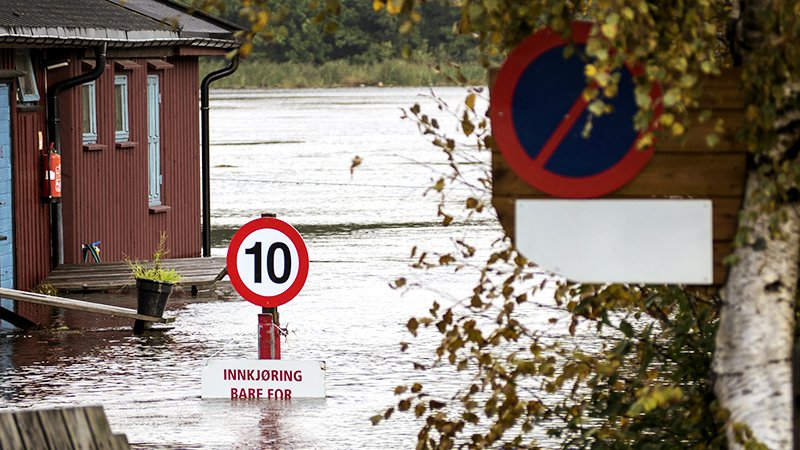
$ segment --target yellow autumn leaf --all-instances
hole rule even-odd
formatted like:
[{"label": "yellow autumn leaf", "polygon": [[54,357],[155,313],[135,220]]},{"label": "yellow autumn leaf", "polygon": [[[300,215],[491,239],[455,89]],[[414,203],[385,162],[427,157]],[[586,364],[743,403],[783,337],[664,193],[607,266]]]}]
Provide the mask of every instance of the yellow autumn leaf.
[{"label": "yellow autumn leaf", "polygon": [[388,0],[386,7],[388,13],[394,15],[398,14],[402,11],[402,7],[403,1],[401,0]]},{"label": "yellow autumn leaf", "polygon": [[618,85],[614,84],[615,85],[611,85],[604,88],[603,92],[605,96],[611,98],[616,96],[617,94],[618,89]]},{"label": "yellow autumn leaf", "polygon": [[617,34],[618,28],[616,24],[606,23],[601,26],[601,31],[604,36],[610,39],[614,39],[615,38]]},{"label": "yellow autumn leaf", "polygon": [[622,11],[622,15],[628,20],[633,20],[634,18],[634,10],[629,7],[624,7]]},{"label": "yellow autumn leaf", "polygon": [[373,0],[373,10],[377,12],[383,9],[385,6],[386,5],[384,1],[380,0]]},{"label": "yellow autumn leaf", "polygon": [[263,10],[258,12],[256,19],[252,27],[252,31],[256,32],[260,32],[265,29],[269,19],[269,13]]},{"label": "yellow autumn leaf", "polygon": [[653,134],[651,133],[645,133],[637,142],[637,150],[640,150],[648,148],[652,146],[653,144]]},{"label": "yellow autumn leaf", "polygon": [[239,49],[239,54],[242,58],[246,58],[252,51],[252,43],[250,42],[244,42]]},{"label": "yellow autumn leaf", "polygon": [[684,126],[679,122],[677,122],[673,124],[671,128],[672,134],[676,136],[680,136],[684,134],[685,130]]},{"label": "yellow autumn leaf", "polygon": [[746,112],[746,117],[748,121],[754,121],[757,119],[758,115],[758,108],[756,105],[750,104],[752,105],[748,105]]},{"label": "yellow autumn leaf", "polygon": [[663,125],[668,127],[673,125],[674,121],[674,117],[673,115],[669,113],[664,113],[660,118],[660,123]]},{"label": "yellow autumn leaf", "polygon": [[467,96],[465,100],[465,104],[467,108],[474,111],[475,107],[476,94],[472,93]]},{"label": "yellow autumn leaf", "polygon": [[593,78],[597,73],[597,69],[595,65],[593,64],[587,64],[584,69],[585,76],[589,78]]}]

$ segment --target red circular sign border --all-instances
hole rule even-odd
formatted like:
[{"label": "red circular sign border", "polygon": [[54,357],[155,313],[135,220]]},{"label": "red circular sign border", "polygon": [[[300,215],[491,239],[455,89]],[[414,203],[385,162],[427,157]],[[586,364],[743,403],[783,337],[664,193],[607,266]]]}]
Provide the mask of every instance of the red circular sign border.
[{"label": "red circular sign border", "polygon": [[[514,172],[531,186],[553,196],[565,198],[593,198],[603,196],[620,188],[632,180],[647,164],[653,156],[653,145],[643,149],[636,148],[644,133],[640,131],[623,159],[612,167],[594,175],[583,177],[568,177],[556,174],[537,167],[531,167],[532,160],[518,139],[511,114],[513,95],[520,77],[528,66],[546,51],[569,44],[562,36],[546,28],[535,33],[524,40],[511,52],[495,78],[491,99],[491,116],[494,139],[499,149]],[[574,43],[582,44],[587,42],[592,25],[590,22],[574,21],[572,25],[572,38]],[[663,110],[660,100],[662,90],[658,84],[654,84],[650,93],[655,105],[654,116],[648,131],[652,131]],[[641,67],[626,67],[633,76],[641,75],[643,71]]]},{"label": "red circular sign border", "polygon": [[[259,218],[251,221],[242,226],[233,236],[229,245],[226,258],[226,263],[231,284],[242,297],[249,302],[262,307],[276,307],[289,302],[300,292],[307,278],[309,267],[309,260],[307,248],[300,234],[290,224],[275,218]],[[298,273],[293,283],[286,291],[274,296],[264,296],[253,291],[243,282],[239,274],[236,260],[239,249],[244,240],[252,233],[261,229],[273,229],[280,232],[289,238],[297,250],[299,262]]]}]

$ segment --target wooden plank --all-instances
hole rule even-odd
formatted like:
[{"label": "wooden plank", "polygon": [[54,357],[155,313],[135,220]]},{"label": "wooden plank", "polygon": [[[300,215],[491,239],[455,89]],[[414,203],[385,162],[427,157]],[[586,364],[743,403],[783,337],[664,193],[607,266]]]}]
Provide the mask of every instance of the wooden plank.
[{"label": "wooden plank", "polygon": [[[648,197],[655,195],[664,196],[719,197],[724,196],[740,196],[742,192],[746,173],[746,153],[656,153],[644,171],[628,184],[614,192],[611,196]],[[506,196],[535,197],[547,195],[529,185],[515,174],[499,153],[493,153],[493,189],[494,195]]]},{"label": "wooden plank", "polygon": [[0,288],[0,297],[37,304],[60,308],[77,310],[86,312],[127,318],[151,322],[155,322],[168,323],[174,321],[174,318],[162,318],[149,316],[138,314],[135,310],[121,307],[59,297],[50,296],[45,294],[26,292],[5,288]]},{"label": "wooden plank", "polygon": [[61,410],[74,450],[96,450],[96,449],[88,421],[83,408],[77,407],[75,408],[68,408]]},{"label": "wooden plank", "polygon": [[[680,137],[674,137],[666,131],[658,134],[655,139],[655,153],[672,152],[690,152],[694,153],[703,152],[717,153],[722,152],[747,152],[746,144],[736,139],[736,134],[744,124],[744,114],[742,110],[713,110],[711,117],[703,123],[699,123],[700,111],[692,111],[689,116],[691,122],[684,135]],[[718,119],[722,119],[724,124],[723,132],[718,134],[720,141],[713,147],[709,147],[706,142],[706,137],[715,132]]]},{"label": "wooden plank", "polygon": [[23,444],[23,448],[29,450],[38,450],[47,449],[47,443],[38,414],[34,411],[26,410],[28,411],[18,411],[13,414]]},{"label": "wooden plank", "polygon": [[60,449],[71,448],[71,443],[68,430],[64,421],[63,416],[60,410],[50,409],[45,409],[36,411],[39,417],[46,440],[50,449]]},{"label": "wooden plank", "polygon": [[114,440],[108,420],[102,406],[89,406],[83,408],[85,414],[89,424],[95,445],[98,450],[109,450],[114,448]]},{"label": "wooden plank", "polygon": [[0,306],[0,319],[10,323],[16,327],[25,330],[36,328],[40,325],[4,307]]},{"label": "wooden plank", "polygon": [[114,434],[112,437],[112,445],[111,450],[130,450],[130,445],[127,438],[126,434]]},{"label": "wooden plank", "polygon": [[4,412],[0,414],[0,448],[5,449],[19,449],[23,448],[23,443],[12,412]]},{"label": "wooden plank", "polygon": [[715,242],[724,240],[731,241],[735,238],[738,230],[739,220],[739,215],[742,204],[742,197],[720,197],[718,198],[712,198],[713,204],[713,234]]},{"label": "wooden plank", "polygon": [[[63,264],[56,268],[44,281],[50,284],[62,292],[71,292],[117,290],[133,288],[135,283],[127,263],[123,262],[111,262],[95,264]],[[212,258],[188,258],[164,260],[164,267],[175,269],[182,275],[182,279],[175,285],[179,288],[189,288],[206,289],[211,287],[226,275],[225,258],[219,257]]]},{"label": "wooden plank", "polygon": [[699,83],[703,91],[700,100],[701,106],[705,108],[743,109],[745,101],[744,90],[742,89],[741,76],[741,68],[729,68],[723,70],[720,76],[708,77],[701,79]]}]

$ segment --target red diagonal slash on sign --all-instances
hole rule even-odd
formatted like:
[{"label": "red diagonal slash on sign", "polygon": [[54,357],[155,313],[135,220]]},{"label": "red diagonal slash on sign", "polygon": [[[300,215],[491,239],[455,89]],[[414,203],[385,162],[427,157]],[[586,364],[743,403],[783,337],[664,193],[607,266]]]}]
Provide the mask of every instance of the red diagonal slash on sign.
[{"label": "red diagonal slash on sign", "polygon": [[571,107],[560,124],[554,131],[536,158],[534,162],[538,167],[542,167],[546,164],[550,157],[560,145],[565,137],[573,127],[588,105],[588,102],[582,92],[579,97]]}]

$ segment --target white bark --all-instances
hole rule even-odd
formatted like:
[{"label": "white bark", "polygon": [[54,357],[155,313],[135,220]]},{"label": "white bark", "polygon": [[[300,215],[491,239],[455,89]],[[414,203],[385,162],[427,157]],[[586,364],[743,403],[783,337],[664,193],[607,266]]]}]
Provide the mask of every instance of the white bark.
[{"label": "white bark", "polygon": [[751,243],[760,238],[766,246],[762,249],[752,245],[738,248],[736,253],[740,259],[731,269],[727,283],[722,293],[723,302],[719,329],[717,334],[713,368],[716,377],[715,390],[722,407],[729,410],[728,442],[731,449],[744,448],[735,441],[733,424],[747,425],[753,432],[756,439],[771,449],[792,449],[793,429],[792,353],[794,329],[794,301],[797,287],[798,261],[800,254],[800,218],[794,206],[784,206],[779,213],[786,215],[778,227],[779,233],[771,233],[769,229],[769,216],[757,210],[750,195],[759,183],[755,174],[749,175],[744,211],[745,218],[752,212],[756,218],[751,224]]}]

